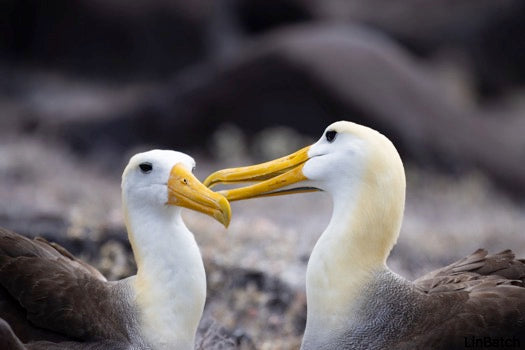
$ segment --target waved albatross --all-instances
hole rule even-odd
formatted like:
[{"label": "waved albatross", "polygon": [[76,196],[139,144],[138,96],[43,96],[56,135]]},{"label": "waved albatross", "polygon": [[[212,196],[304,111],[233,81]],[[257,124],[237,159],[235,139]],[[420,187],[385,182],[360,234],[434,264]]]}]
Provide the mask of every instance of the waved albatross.
[{"label": "waved albatross", "polygon": [[122,176],[122,201],[126,226],[137,265],[137,275],[119,281],[109,282],[94,268],[75,258],[62,247],[37,238],[32,240],[0,228],[0,319],[0,345],[1,349],[193,349],[197,327],[202,315],[206,294],[206,281],[202,258],[194,238],[181,219],[181,206],[210,215],[227,227],[231,214],[229,203],[222,195],[212,192],[193,176],[194,159],[187,155],[176,151],[154,150],[132,156]]},{"label": "waved albatross", "polygon": [[307,305],[307,321],[301,349],[449,349],[471,347],[488,336],[492,342],[525,345],[525,264],[523,260],[516,260],[511,250],[491,255],[482,249],[446,267],[430,273],[412,282],[393,273],[386,265],[387,258],[399,235],[405,203],[405,176],[402,162],[394,146],[385,136],[374,130],[354,123],[342,121],[329,126],[319,141],[286,157],[258,165],[221,170],[209,176],[203,184],[210,186],[223,183],[257,182],[250,186],[221,191],[230,201],[255,197],[286,194],[317,190],[326,191],[333,199],[333,213],[328,226],[316,243],[308,263],[306,281]]}]

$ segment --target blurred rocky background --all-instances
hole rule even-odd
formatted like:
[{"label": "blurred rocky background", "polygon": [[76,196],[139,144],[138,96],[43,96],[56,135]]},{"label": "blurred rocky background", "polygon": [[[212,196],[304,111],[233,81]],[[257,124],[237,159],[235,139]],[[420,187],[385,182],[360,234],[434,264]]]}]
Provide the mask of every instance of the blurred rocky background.
[{"label": "blurred rocky background", "polygon": [[[525,3],[521,0],[395,0],[142,0],[131,2],[120,0],[0,0],[0,225],[30,236],[40,235],[59,243],[101,269],[112,280],[135,272],[120,212],[120,174],[130,155],[151,148],[168,148],[188,152],[197,159],[197,176],[202,179],[218,168],[248,164],[284,155],[316,140],[329,123],[345,118],[376,128],[393,140],[405,161],[408,179],[407,208],[401,236],[388,263],[394,270],[411,279],[483,247],[496,251],[511,247],[521,258],[525,256]],[[304,273],[310,250],[329,219],[331,204],[327,197],[318,193],[233,203],[233,222],[228,230],[204,216],[187,211],[184,216],[203,250],[209,281],[209,296],[198,349],[237,347],[245,349],[298,349],[305,320]]]}]

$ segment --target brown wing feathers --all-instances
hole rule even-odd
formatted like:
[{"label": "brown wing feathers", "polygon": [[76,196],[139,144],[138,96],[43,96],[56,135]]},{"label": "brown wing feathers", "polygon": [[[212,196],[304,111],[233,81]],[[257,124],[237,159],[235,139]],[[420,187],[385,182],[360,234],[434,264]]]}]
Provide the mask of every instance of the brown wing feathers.
[{"label": "brown wing feathers", "polygon": [[515,259],[514,253],[510,250],[506,250],[499,253],[490,255],[484,249],[480,249],[472,254],[443,268],[431,272],[421,277],[414,281],[414,285],[420,290],[429,294],[448,291],[459,290],[465,290],[484,283],[495,285],[505,284],[525,287],[525,262],[522,260]]},{"label": "brown wing feathers", "polygon": [[24,346],[13,332],[11,328],[8,323],[4,320],[0,318],[0,349],[19,350],[25,350]]},{"label": "brown wing feathers", "polygon": [[[111,339],[126,340],[125,327],[117,322],[119,310],[115,305],[111,289],[101,274],[90,266],[76,259],[65,249],[57,245],[52,245],[42,239],[31,240],[4,229],[0,229],[0,284],[11,297],[18,302],[31,324],[45,330],[59,333],[76,340]],[[34,339],[34,334],[30,332],[30,338]],[[42,339],[53,340],[46,337]]]},{"label": "brown wing feathers", "polygon": [[418,338],[408,344],[412,346],[417,346],[452,349],[463,348],[476,338],[490,337],[494,339],[502,337],[506,339],[516,340],[525,347],[525,264],[523,260],[515,259],[514,255],[510,249],[490,256],[485,250],[480,249],[472,254],[448,266],[425,275],[414,282],[414,286],[428,296],[432,307],[430,312],[418,326]]}]

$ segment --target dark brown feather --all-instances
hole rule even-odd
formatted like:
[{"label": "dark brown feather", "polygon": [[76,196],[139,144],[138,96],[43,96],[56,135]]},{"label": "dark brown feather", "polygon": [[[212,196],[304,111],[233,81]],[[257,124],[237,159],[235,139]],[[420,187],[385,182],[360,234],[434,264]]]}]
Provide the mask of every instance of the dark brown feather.
[{"label": "dark brown feather", "polygon": [[518,342],[521,346],[525,346],[525,262],[516,259],[512,251],[506,250],[496,254],[489,255],[486,250],[480,249],[470,255],[445,267],[432,272],[414,281],[414,287],[428,297],[422,298],[427,306],[426,313],[419,321],[412,338],[405,343],[406,348],[462,349],[475,339],[487,337],[494,339],[505,339]]},{"label": "dark brown feather", "polygon": [[16,336],[7,322],[0,317],[0,349],[13,350],[25,350],[24,346]]},{"label": "dark brown feather", "polygon": [[25,342],[32,340],[47,340],[54,341],[67,339],[83,341],[100,339],[127,342],[127,331],[122,320],[127,305],[121,305],[115,293],[119,292],[94,268],[75,258],[64,248],[40,238],[31,240],[0,227],[0,289],[1,302],[0,317],[6,317],[18,336]]},{"label": "dark brown feather", "polygon": [[476,286],[482,284],[494,286],[504,284],[525,287],[525,262],[516,259],[514,254],[511,250],[506,250],[496,254],[488,255],[487,251],[483,249],[479,249],[470,255],[445,267],[431,272],[421,277],[414,281],[415,287],[427,294],[439,293],[449,291],[456,291],[463,290],[470,291]]}]

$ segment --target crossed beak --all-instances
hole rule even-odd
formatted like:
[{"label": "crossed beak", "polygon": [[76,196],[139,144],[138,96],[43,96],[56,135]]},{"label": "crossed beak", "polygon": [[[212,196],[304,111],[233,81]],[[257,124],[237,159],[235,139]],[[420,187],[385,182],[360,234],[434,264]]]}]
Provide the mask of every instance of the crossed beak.
[{"label": "crossed beak", "polygon": [[249,182],[255,182],[255,184],[243,187],[220,191],[229,201],[233,201],[258,197],[317,191],[319,189],[307,187],[289,187],[289,186],[308,179],[303,173],[303,167],[305,163],[309,158],[308,153],[310,145],[290,155],[257,165],[219,170],[208,176],[203,183],[205,186],[212,187],[218,184],[235,184]]},{"label": "crossed beak", "polygon": [[176,164],[171,170],[170,177],[168,181],[168,199],[167,204],[183,207],[198,211],[211,216],[221,223],[226,227],[228,226],[231,218],[231,209],[228,200],[222,195],[211,190],[205,186],[189,171],[182,164]]}]

